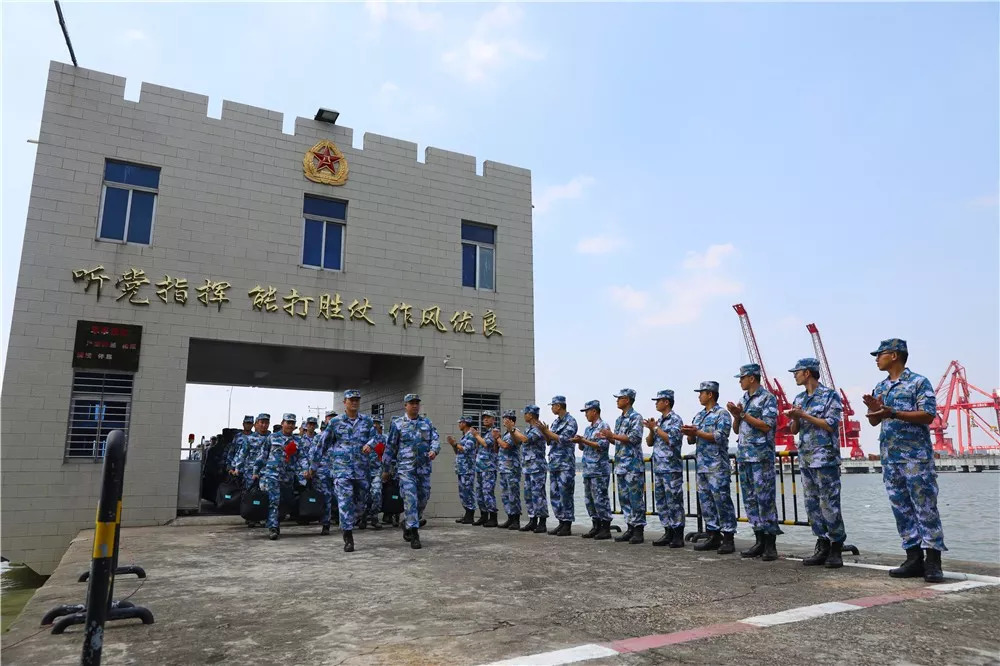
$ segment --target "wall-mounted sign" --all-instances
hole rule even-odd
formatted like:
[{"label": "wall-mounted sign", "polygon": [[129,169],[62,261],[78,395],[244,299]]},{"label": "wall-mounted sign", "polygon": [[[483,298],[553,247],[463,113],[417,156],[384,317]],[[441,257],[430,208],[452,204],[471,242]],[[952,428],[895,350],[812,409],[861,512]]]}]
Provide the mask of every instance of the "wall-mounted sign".
[{"label": "wall-mounted sign", "polygon": [[138,370],[142,331],[140,325],[126,325],[82,320],[77,322],[77,327],[73,355],[72,368],[127,371],[134,372]]},{"label": "wall-mounted sign", "polygon": [[313,146],[304,156],[303,164],[305,177],[314,182],[330,185],[343,185],[347,181],[349,170],[348,162],[342,152],[330,141],[323,139]]}]

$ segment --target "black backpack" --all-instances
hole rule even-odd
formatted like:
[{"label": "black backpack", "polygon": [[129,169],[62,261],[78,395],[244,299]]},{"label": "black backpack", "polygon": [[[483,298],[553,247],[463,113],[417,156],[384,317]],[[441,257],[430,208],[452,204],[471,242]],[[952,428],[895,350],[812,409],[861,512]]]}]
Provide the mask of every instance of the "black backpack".
[{"label": "black backpack", "polygon": [[321,493],[315,490],[310,483],[303,489],[298,498],[298,510],[297,517],[299,521],[310,521],[322,519],[324,510],[324,499]]},{"label": "black backpack", "polygon": [[266,520],[268,516],[269,502],[268,494],[259,488],[259,485],[256,485],[242,496],[240,515],[245,520],[253,522],[261,522]]},{"label": "black backpack", "polygon": [[398,482],[395,478],[383,483],[382,502],[382,512],[389,514],[397,514],[404,512],[404,506]]},{"label": "black backpack", "polygon": [[219,511],[226,514],[235,514],[241,511],[242,488],[237,480],[229,480],[220,484],[217,490],[215,501],[216,506]]}]

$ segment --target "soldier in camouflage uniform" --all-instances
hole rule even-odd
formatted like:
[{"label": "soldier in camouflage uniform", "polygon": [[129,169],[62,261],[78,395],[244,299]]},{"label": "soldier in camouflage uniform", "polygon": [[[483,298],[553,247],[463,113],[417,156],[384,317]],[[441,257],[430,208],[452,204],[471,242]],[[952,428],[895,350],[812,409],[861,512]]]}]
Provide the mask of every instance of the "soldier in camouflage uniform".
[{"label": "soldier in camouflage uniform", "polygon": [[295,414],[285,413],[282,419],[280,431],[269,435],[267,442],[254,464],[253,478],[260,480],[261,489],[267,492],[269,500],[267,526],[269,531],[268,538],[276,541],[280,535],[281,500],[282,488],[290,489],[294,479],[305,471],[300,468],[302,457],[300,453],[301,442],[299,436],[294,434],[296,419]]},{"label": "soldier in camouflage uniform", "polygon": [[791,434],[799,434],[798,454],[806,509],[817,542],[813,555],[802,560],[805,566],[825,565],[829,568],[843,567],[842,550],[846,534],[841,512],[840,496],[841,492],[839,428],[842,416],[842,401],[837,391],[820,384],[820,362],[814,358],[803,358],[791,370],[797,385],[806,388],[794,398],[792,409],[787,412]]},{"label": "soldier in camouflage uniform", "polygon": [[410,543],[412,549],[422,548],[418,529],[421,524],[421,516],[430,495],[431,463],[439,453],[440,446],[438,433],[429,419],[419,414],[421,400],[417,394],[407,394],[404,399],[405,414],[392,420],[386,441],[382,462],[383,469],[382,480],[388,481],[391,468],[395,467],[403,500],[405,514],[404,539]]},{"label": "soldier in camouflage uniform", "polygon": [[644,422],[650,431],[646,443],[654,449],[652,455],[655,505],[665,535],[653,542],[654,546],[669,546],[673,548],[684,547],[684,541],[683,462],[681,456],[683,419],[673,411],[674,395],[673,390],[660,390],[654,400],[656,409],[661,415],[659,419],[650,418]]},{"label": "soldier in camouflage uniform", "polygon": [[642,417],[633,407],[636,395],[634,389],[626,388],[614,395],[617,401],[617,407],[623,412],[616,420],[614,432],[606,428],[601,432],[601,436],[615,443],[615,470],[620,501],[627,526],[626,532],[615,538],[615,542],[643,543],[646,507],[645,498],[645,477],[642,448],[642,436],[643,426]]},{"label": "soldier in camouflage uniform", "polygon": [[737,376],[744,393],[739,404],[728,402],[727,407],[733,419],[733,431],[739,434],[737,459],[740,473],[740,487],[747,516],[757,538],[755,545],[740,554],[746,558],[761,557],[762,561],[777,560],[776,535],[783,533],[778,524],[775,494],[775,432],[778,416],[777,401],[774,395],[761,386],[761,369],[758,363],[742,365]]},{"label": "soldier in camouflage uniform", "polygon": [[249,490],[253,485],[254,465],[261,454],[262,448],[266,443],[269,436],[269,426],[270,416],[266,413],[260,413],[255,420],[253,432],[246,436],[245,446],[240,450],[233,463],[233,468],[241,477],[244,483],[244,488]]},{"label": "soldier in camouflage uniform", "polygon": [[518,441],[513,436],[513,431],[516,426],[516,411],[508,410],[503,413],[503,422],[504,432],[499,441],[498,461],[502,503],[508,520],[499,526],[501,529],[520,530],[521,501],[520,497],[521,465],[521,453]]},{"label": "soldier in camouflage uniform", "polygon": [[600,434],[610,426],[601,418],[601,408],[599,400],[591,400],[586,403],[582,411],[589,423],[582,436],[576,435],[573,440],[583,452],[582,459],[586,509],[592,520],[592,529],[581,537],[599,540],[611,539],[611,509],[608,490],[611,474],[611,466],[609,456],[609,441]]},{"label": "soldier in camouflage uniform", "polygon": [[377,449],[379,443],[384,447],[386,438],[383,432],[383,424],[382,419],[373,417],[373,423],[375,432],[368,444],[370,448],[370,453],[362,457],[363,468],[367,475],[368,485],[368,492],[362,517],[357,524],[357,529],[365,529],[366,523],[376,530],[384,529],[378,519],[382,504],[382,465]]},{"label": "soldier in camouflage uniform", "polygon": [[879,348],[873,352],[878,368],[889,375],[875,387],[873,394],[863,396],[868,410],[867,417],[871,425],[881,425],[879,440],[884,482],[907,559],[901,566],[888,572],[894,577],[924,577],[925,581],[935,583],[942,581],[941,552],[946,550],[941,520],[937,505],[938,489],[929,427],[936,415],[936,397],[930,381],[906,368],[908,350],[906,342],[900,338],[881,341]]},{"label": "soldier in camouflage uniform", "polygon": [[461,519],[456,519],[456,523],[482,525],[486,517],[482,512],[479,520],[475,521],[475,471],[476,441],[473,434],[474,420],[470,417],[463,416],[457,421],[462,436],[458,442],[449,434],[446,440],[456,454],[454,469],[458,479],[458,488],[460,501],[465,511],[464,515]]},{"label": "soldier in camouflage uniform", "polygon": [[736,518],[730,490],[731,470],[728,455],[728,443],[732,422],[729,413],[718,404],[719,394],[719,383],[714,381],[704,381],[697,390],[702,409],[694,418],[691,425],[682,426],[681,431],[696,448],[697,489],[700,509],[709,539],[694,546],[695,551],[717,550],[718,554],[732,554],[735,550],[733,539],[736,529]]},{"label": "soldier in camouflage uniform", "polygon": [[551,426],[540,422],[538,426],[549,446],[548,467],[550,486],[550,496],[552,511],[558,522],[557,526],[547,533],[551,535],[571,536],[571,528],[575,515],[574,497],[575,487],[575,449],[573,439],[578,433],[577,420],[566,411],[566,397],[557,394],[549,404],[553,413],[556,417]]},{"label": "soldier in camouflage uniform", "polygon": [[233,477],[238,475],[239,471],[235,464],[235,462],[241,455],[248,444],[248,439],[253,431],[254,419],[252,415],[244,416],[242,425],[243,430],[234,437],[227,448],[225,462],[226,468]]},{"label": "soldier in camouflage uniform", "polygon": [[[367,473],[361,461],[374,450],[369,444],[375,431],[371,415],[359,413],[361,391],[350,389],[344,392],[345,413],[331,419],[325,430],[321,446],[316,448],[320,457],[311,461],[310,467],[311,473],[326,477],[327,493],[336,495],[346,552],[354,552],[353,532],[356,520],[361,517],[367,495]],[[329,534],[329,518],[324,521],[323,534]]]},{"label": "soldier in camouflage uniform", "polygon": [[475,461],[475,495],[482,516],[480,524],[486,527],[498,527],[495,488],[497,473],[498,443],[500,432],[495,428],[496,414],[490,410],[482,413],[483,435],[473,428],[472,432],[477,444],[477,449]]},{"label": "soldier in camouflage uniform", "polygon": [[524,475],[524,502],[530,519],[520,531],[544,534],[546,530],[546,524],[548,513],[548,504],[546,496],[546,483],[545,439],[539,427],[539,418],[540,408],[534,404],[523,407],[523,412],[527,426],[524,433],[515,427],[511,434],[521,446],[522,464]]}]

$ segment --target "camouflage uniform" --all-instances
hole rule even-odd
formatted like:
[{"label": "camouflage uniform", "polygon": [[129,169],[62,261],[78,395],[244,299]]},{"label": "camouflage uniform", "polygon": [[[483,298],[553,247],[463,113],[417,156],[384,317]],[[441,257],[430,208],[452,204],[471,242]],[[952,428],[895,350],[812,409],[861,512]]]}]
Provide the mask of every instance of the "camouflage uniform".
[{"label": "camouflage uniform", "polygon": [[[530,426],[522,433],[529,439],[521,447],[524,476],[524,502],[529,518],[543,519],[548,517],[548,512],[545,482],[546,481],[545,444],[544,436],[536,426]],[[524,414],[531,412],[537,417],[539,413],[539,408],[533,404],[524,408]]]},{"label": "camouflage uniform", "polygon": [[[521,475],[521,454],[519,444],[509,431],[501,435],[501,440],[506,444],[508,448],[500,447],[498,453],[499,478],[501,491],[501,499],[506,515],[520,515],[521,511],[520,485]],[[513,411],[504,412],[504,417],[511,418],[515,416]]]},{"label": "camouflage uniform", "polygon": [[[700,437],[696,437],[696,455],[697,489],[701,513],[707,531],[720,531],[725,534],[733,534],[736,530],[736,517],[730,489],[730,467],[728,455],[728,442],[732,424],[731,415],[717,403],[711,410],[702,409],[693,419],[692,425],[700,430],[713,435],[714,440],[707,440]],[[704,382],[699,390],[709,390],[718,391],[718,382]]]},{"label": "camouflage uniform", "polygon": [[362,519],[369,518],[377,518],[382,506],[382,464],[375,447],[380,443],[384,445],[386,441],[386,434],[375,431],[368,443],[372,450],[366,457],[363,453],[362,458],[364,462],[364,468],[367,474],[368,488],[368,494],[365,504],[365,510]]},{"label": "camouflage uniform", "polygon": [[[745,419],[740,422],[737,460],[739,464],[741,490],[748,520],[755,531],[775,535],[783,533],[779,526],[776,507],[775,468],[775,431],[778,416],[777,399],[760,385],[752,396],[745,392],[741,400],[743,414],[762,420],[771,427],[766,433],[754,428]],[[759,364],[749,364],[742,367],[740,377],[749,374],[760,374]]]},{"label": "camouflage uniform", "polygon": [[[255,473],[255,464],[262,454],[270,434],[260,434],[254,431],[245,437],[245,442],[243,447],[234,460],[233,466],[239,473],[243,482],[244,489],[250,489],[254,484],[252,477]],[[260,416],[267,416],[263,414]]]},{"label": "camouflage uniform", "polygon": [[[909,423],[897,419],[887,418],[882,421],[879,439],[884,483],[892,508],[904,551],[916,547],[946,551],[942,524],[937,505],[938,489],[929,426]],[[929,414],[936,414],[936,396],[933,388],[928,380],[906,368],[897,380],[883,379],[874,389],[873,396],[882,400],[885,406],[896,411],[925,411]],[[906,344],[899,340],[888,340],[879,349],[883,351],[897,351],[891,345]]]},{"label": "camouflage uniform", "polygon": [[[654,502],[661,524],[665,528],[684,530],[685,520],[683,489],[683,462],[681,457],[682,439],[681,428],[684,424],[682,418],[672,410],[665,416],[658,418],[658,428],[669,434],[666,441],[655,433],[652,457],[654,488]],[[660,391],[655,400],[667,398],[673,401],[674,397],[673,391]]]},{"label": "camouflage uniform", "polygon": [[[352,531],[364,508],[368,490],[367,470],[362,449],[372,438],[375,433],[374,424],[370,415],[360,413],[353,420],[345,413],[331,419],[318,446],[314,449],[318,457],[312,460],[310,466],[324,482],[325,511],[323,524],[329,524],[332,505],[331,496],[336,495],[342,531]],[[351,391],[344,393],[346,398]]]},{"label": "camouflage uniform", "polygon": [[[303,455],[300,451],[301,443],[298,435],[285,435],[279,432],[268,435],[268,440],[254,466],[254,473],[259,476],[261,489],[268,493],[269,508],[266,526],[270,528],[279,528],[280,512],[281,491],[283,487],[290,487],[297,476],[301,476],[305,470],[302,466]],[[295,421],[295,415],[285,414],[284,420]]]},{"label": "camouflage uniform", "polygon": [[[609,456],[609,443],[607,439],[600,437],[598,433],[611,426],[599,417],[596,421],[585,428],[583,438],[598,443],[602,446],[598,449],[584,445],[582,459],[586,509],[591,520],[611,521],[612,516],[609,495],[609,486],[611,474],[611,466]],[[592,408],[600,408],[599,401],[589,401],[582,412]]]},{"label": "camouflage uniform", "polygon": [[[641,415],[632,407],[626,412],[617,418],[614,429],[615,435],[628,435],[629,443],[615,442],[615,470],[620,502],[627,525],[635,527],[646,525],[645,477],[642,448],[643,423]],[[614,398],[625,395],[635,400],[635,391],[631,389],[623,389]]]},{"label": "camouflage uniform", "polygon": [[[846,533],[842,516],[840,499],[841,489],[839,428],[842,415],[842,401],[837,391],[819,384],[811,396],[806,390],[798,394],[793,401],[794,406],[810,416],[822,419],[833,429],[830,433],[804,419],[799,419],[799,434],[798,455],[806,510],[815,536],[836,543],[845,541]],[[819,371],[819,363],[813,359],[802,359],[791,372],[802,369]]]},{"label": "camouflage uniform", "polygon": [[[549,448],[548,465],[550,488],[550,498],[553,514],[558,521],[574,522],[575,466],[575,444],[570,440],[578,433],[578,425],[574,417],[567,413],[555,419],[550,428],[558,437],[558,441],[548,441]],[[566,399],[562,396],[555,396],[550,404],[566,404]]]},{"label": "camouflage uniform", "polygon": [[480,433],[487,445],[481,446],[477,445],[475,457],[475,493],[478,506],[481,512],[497,512],[495,489],[497,476],[498,446],[491,429],[487,430],[483,428],[485,432]]},{"label": "camouflage uniform", "polygon": [[[405,527],[409,529],[419,528],[419,521],[430,495],[431,462],[429,456],[432,451],[437,456],[440,451],[439,436],[431,421],[423,415],[411,420],[406,414],[393,419],[387,436],[382,461],[383,469],[390,470],[395,467],[404,506]],[[419,397],[409,393],[406,402]]]},{"label": "camouflage uniform", "polygon": [[227,470],[231,470],[240,471],[235,462],[242,457],[245,450],[248,445],[248,438],[253,432],[252,426],[254,422],[253,415],[245,415],[243,422],[244,428],[248,423],[251,427],[250,432],[238,432],[227,449],[225,462]]}]

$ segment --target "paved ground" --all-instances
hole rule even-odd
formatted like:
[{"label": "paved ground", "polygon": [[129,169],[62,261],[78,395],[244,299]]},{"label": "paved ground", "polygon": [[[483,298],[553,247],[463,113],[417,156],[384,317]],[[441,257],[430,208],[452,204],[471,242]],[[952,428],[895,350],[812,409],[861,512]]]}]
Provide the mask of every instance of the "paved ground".
[{"label": "paved ground", "polygon": [[[479,664],[502,660],[532,664],[526,656],[589,644],[606,645],[629,638],[695,630],[673,645],[592,659],[591,664],[732,663],[975,664],[1000,663],[1000,585],[930,593],[922,580],[894,580],[881,571],[856,567],[833,570],[806,568],[791,559],[770,563],[670,549],[545,536],[458,525],[449,520],[433,521],[422,533],[424,550],[411,551],[398,530],[357,532],[357,552],[343,554],[340,534],[320,538],[317,527],[284,527],[281,541],[268,543],[259,529],[249,530],[231,519],[194,517],[166,527],[124,529],[121,563],[141,563],[150,575],[130,600],[154,611],[156,624],[145,626],[135,621],[107,625],[104,664],[300,663],[305,664]],[[86,586],[75,579],[88,566],[92,534],[84,531],[72,544],[57,571],[37,593],[3,641],[4,664],[78,664],[82,627],[57,637],[39,629],[39,618],[53,605],[83,601]],[[711,637],[705,627],[730,627],[739,620],[811,605],[896,593],[917,597],[875,607]],[[1000,568],[945,560],[945,569],[997,577]],[[133,592],[139,582],[125,575],[117,580],[118,598]],[[535,663],[566,663],[574,658],[535,657]],[[897,564],[898,555],[890,559],[864,558],[866,563]]]}]

